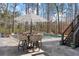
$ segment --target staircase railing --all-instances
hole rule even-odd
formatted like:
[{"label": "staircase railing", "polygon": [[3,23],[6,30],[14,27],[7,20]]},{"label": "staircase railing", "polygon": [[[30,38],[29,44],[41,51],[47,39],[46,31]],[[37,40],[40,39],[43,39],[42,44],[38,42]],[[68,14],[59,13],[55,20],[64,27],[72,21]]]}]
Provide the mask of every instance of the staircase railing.
[{"label": "staircase railing", "polygon": [[62,40],[61,41],[63,45],[64,43],[64,42],[69,36],[70,38],[71,31],[73,33],[78,27],[79,26],[78,17],[76,17],[71,23],[64,31],[62,34]]}]

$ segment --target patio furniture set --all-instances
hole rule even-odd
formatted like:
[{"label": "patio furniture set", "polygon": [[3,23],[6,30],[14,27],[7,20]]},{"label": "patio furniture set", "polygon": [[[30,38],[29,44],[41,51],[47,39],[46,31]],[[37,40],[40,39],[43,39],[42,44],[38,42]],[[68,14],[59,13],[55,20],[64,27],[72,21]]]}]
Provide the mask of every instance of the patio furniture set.
[{"label": "patio furniture set", "polygon": [[42,46],[42,35],[41,34],[37,34],[27,33],[20,33],[16,35],[18,36],[17,37],[19,41],[18,46],[18,50],[22,49],[23,51],[27,50],[28,52],[29,48],[30,50],[31,48],[34,53],[35,49],[38,49],[38,52]]}]

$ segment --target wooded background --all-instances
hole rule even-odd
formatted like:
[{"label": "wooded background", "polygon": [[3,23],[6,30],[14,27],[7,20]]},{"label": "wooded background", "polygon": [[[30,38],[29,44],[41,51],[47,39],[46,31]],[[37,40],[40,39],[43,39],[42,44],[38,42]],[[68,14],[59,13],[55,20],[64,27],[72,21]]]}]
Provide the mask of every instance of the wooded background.
[{"label": "wooded background", "polygon": [[[62,34],[62,33],[68,26],[76,16],[77,15],[79,14],[79,4],[75,3],[0,3],[0,32],[5,33],[20,32],[28,31],[29,30],[29,26],[27,22],[23,23],[25,24],[19,23],[16,25],[16,23],[15,25],[16,21],[14,21],[14,17],[15,18],[19,16],[23,16],[21,15],[28,14],[30,12],[30,8],[32,12],[33,13],[42,17],[48,20],[47,21],[47,22],[40,23],[42,22],[36,23],[35,27],[33,24],[33,30],[43,32],[53,33],[58,34]],[[20,6],[21,4],[22,6],[18,8],[18,6]],[[22,10],[23,8],[23,12]],[[21,10],[18,10],[19,9]]]}]

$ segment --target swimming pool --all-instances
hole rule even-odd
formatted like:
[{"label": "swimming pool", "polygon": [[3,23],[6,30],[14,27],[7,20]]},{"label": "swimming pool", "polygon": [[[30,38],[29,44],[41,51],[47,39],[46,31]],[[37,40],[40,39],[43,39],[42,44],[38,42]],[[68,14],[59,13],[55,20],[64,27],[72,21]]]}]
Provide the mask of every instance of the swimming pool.
[{"label": "swimming pool", "polygon": [[53,34],[47,33],[43,33],[44,37],[50,38],[55,37],[53,38],[58,38],[63,37],[59,34]]},{"label": "swimming pool", "polygon": [[54,35],[44,34],[42,40],[42,42],[54,41],[58,41],[61,40],[61,36],[57,35],[52,34]]}]

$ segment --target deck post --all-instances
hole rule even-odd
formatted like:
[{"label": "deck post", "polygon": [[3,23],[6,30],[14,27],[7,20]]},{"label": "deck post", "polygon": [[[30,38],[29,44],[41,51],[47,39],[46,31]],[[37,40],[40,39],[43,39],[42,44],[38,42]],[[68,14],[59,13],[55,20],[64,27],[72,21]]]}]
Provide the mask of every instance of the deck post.
[{"label": "deck post", "polygon": [[62,39],[61,37],[60,45],[64,45],[64,39],[63,41],[64,37],[64,34],[62,34]]}]

